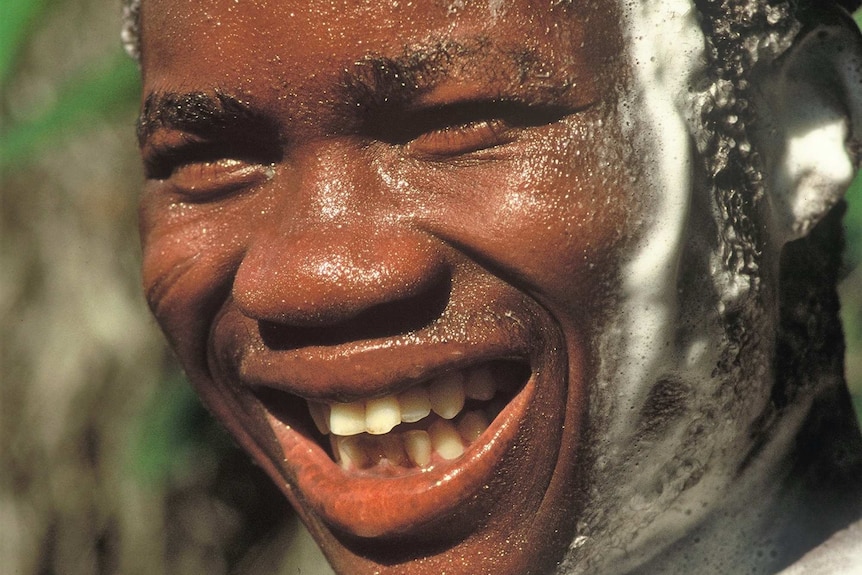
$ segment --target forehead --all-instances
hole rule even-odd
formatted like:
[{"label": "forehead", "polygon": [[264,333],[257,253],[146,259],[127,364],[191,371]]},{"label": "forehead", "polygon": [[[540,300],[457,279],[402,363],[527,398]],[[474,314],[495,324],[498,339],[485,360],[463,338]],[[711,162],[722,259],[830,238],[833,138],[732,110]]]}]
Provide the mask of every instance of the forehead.
[{"label": "forehead", "polygon": [[[409,0],[375,1],[203,0],[146,0],[142,10],[143,66],[146,91],[201,89],[207,87],[259,94],[265,87],[281,98],[305,89],[312,93],[324,90],[361,62],[385,58],[404,69],[425,74],[439,70],[457,71],[458,82],[494,80],[498,84],[553,85],[557,91],[563,83],[583,96],[607,82],[608,63],[619,51],[619,23],[615,2],[561,2],[557,0]],[[317,92],[308,96],[326,97]]]}]

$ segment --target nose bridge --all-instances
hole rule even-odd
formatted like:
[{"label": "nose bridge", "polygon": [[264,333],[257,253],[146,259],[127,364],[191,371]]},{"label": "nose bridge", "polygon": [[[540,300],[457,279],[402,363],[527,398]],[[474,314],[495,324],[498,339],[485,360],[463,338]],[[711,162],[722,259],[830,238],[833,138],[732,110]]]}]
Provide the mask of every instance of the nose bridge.
[{"label": "nose bridge", "polygon": [[337,142],[331,143],[322,142],[305,145],[292,160],[292,168],[291,181],[287,184],[293,189],[281,199],[287,203],[284,215],[295,218],[307,217],[312,225],[336,221],[344,218],[361,216],[360,205],[362,196],[374,195],[376,185],[366,162],[362,162],[361,152],[346,144]]},{"label": "nose bridge", "polygon": [[385,201],[386,192],[372,176],[367,163],[351,162],[341,150],[329,148],[309,154],[294,166],[295,178],[288,191],[280,191],[279,207],[267,223],[255,231],[234,280],[233,298],[244,314],[255,319],[295,325],[330,325],[352,318],[373,307],[409,298],[422,292],[437,282],[445,271],[440,247],[431,236],[412,226],[409,218],[385,217],[381,210],[394,210],[394,204]]}]

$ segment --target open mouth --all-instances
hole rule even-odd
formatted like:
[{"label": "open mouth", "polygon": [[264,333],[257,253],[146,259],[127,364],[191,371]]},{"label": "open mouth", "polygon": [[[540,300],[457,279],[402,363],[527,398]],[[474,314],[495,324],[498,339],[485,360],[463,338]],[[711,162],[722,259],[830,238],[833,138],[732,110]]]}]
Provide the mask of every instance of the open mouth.
[{"label": "open mouth", "polygon": [[[280,449],[277,482],[286,486],[299,509],[313,513],[305,521],[319,521],[328,529],[362,538],[401,537],[437,526],[456,538],[455,531],[468,525],[455,517],[492,503],[482,488],[508,479],[533,456],[518,448],[518,437],[539,432],[524,423],[535,407],[536,390],[548,376],[533,370],[527,357],[486,359],[470,363],[460,354],[455,365],[433,365],[421,376],[410,365],[381,363],[393,374],[400,372],[408,375],[381,379],[380,392],[351,397],[349,402],[318,398],[307,399],[271,384],[253,387]],[[333,378],[343,378],[347,369],[331,371]],[[319,377],[319,389],[331,389],[327,380]],[[471,520],[481,521],[485,511],[476,511]],[[368,389],[368,381],[358,381],[355,389]],[[340,392],[349,391],[350,385],[339,383]]]},{"label": "open mouth", "polygon": [[399,392],[347,403],[304,400],[281,391],[268,388],[259,390],[258,396],[273,416],[315,442],[347,473],[365,476],[401,476],[424,472],[442,463],[458,459],[478,440],[504,408],[523,387],[531,374],[525,362],[498,360],[447,372],[414,384]]}]

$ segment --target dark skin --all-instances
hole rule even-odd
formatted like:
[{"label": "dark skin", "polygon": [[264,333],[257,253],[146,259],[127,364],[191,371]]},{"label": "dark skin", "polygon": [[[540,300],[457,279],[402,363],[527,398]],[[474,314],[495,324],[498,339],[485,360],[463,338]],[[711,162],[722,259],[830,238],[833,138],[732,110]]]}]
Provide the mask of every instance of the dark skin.
[{"label": "dark skin", "polygon": [[[572,539],[584,480],[580,455],[587,390],[597,362],[589,348],[623,251],[636,231],[622,225],[632,213],[632,168],[606,159],[620,153],[614,115],[622,76],[618,20],[611,5],[538,8],[528,1],[506,3],[496,12],[480,1],[453,10],[435,2],[402,3],[397,9],[374,3],[211,0],[203,3],[149,0],[142,10],[144,105],[139,133],[148,179],[141,206],[145,289],[151,306],[203,400],[288,497],[339,573],[542,573],[554,566]],[[433,377],[486,365],[505,370],[514,385],[507,404],[485,432],[454,460],[433,459],[429,468],[380,466],[360,471],[339,468],[327,441],[311,426],[307,400],[331,404],[399,393]]]}]

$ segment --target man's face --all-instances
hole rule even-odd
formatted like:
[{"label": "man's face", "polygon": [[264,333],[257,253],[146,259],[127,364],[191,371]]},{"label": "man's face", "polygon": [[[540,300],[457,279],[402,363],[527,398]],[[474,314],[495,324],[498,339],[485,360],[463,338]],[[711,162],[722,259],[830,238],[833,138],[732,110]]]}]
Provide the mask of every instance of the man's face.
[{"label": "man's face", "polygon": [[340,2],[147,0],[142,13],[145,108],[140,133],[148,180],[141,207],[145,287],[150,304],[203,400],[285,492],[338,571],[349,573],[526,573],[545,571],[560,559],[572,536],[587,489],[582,449],[587,391],[597,374],[595,343],[640,216],[633,183],[640,169],[624,158],[618,113],[625,87],[616,6],[589,1],[549,9],[550,2]]}]

